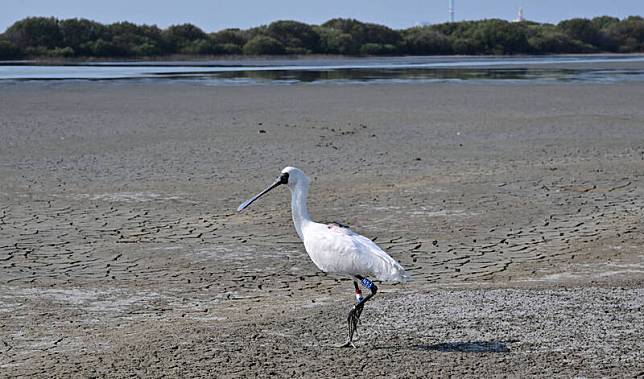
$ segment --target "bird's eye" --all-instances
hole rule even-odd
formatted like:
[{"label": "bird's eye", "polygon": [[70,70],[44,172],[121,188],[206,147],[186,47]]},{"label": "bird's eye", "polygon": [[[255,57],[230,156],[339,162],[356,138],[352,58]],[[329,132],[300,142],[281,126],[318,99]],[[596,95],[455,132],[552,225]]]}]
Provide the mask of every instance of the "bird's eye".
[{"label": "bird's eye", "polygon": [[282,173],[280,177],[280,183],[283,184],[287,184],[288,182],[289,174],[287,173]]}]

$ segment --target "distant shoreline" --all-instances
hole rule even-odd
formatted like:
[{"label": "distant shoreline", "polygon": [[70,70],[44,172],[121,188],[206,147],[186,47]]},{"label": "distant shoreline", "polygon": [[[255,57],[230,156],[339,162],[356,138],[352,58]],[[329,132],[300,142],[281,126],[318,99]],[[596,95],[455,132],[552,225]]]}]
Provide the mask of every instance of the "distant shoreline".
[{"label": "distant shoreline", "polygon": [[163,83],[189,82],[195,85],[224,86],[319,84],[403,84],[470,83],[474,84],[491,83],[512,85],[518,83],[546,84],[555,82],[568,83],[593,83],[644,82],[644,54],[612,55],[596,55],[527,56],[498,56],[390,57],[365,57],[361,58],[341,57],[301,57],[297,59],[262,58],[258,59],[248,58],[217,60],[163,60],[145,61],[141,60],[88,62],[80,61],[0,63],[0,83],[14,84],[20,82],[136,81]]},{"label": "distant shoreline", "polygon": [[[554,58],[552,57],[567,58],[602,57],[644,57],[644,53],[640,52],[626,53],[608,53],[598,52],[596,53],[561,54],[519,54],[497,55],[488,54],[470,55],[455,55],[451,54],[441,55],[429,55],[421,56],[417,55],[371,56],[331,55],[320,54],[302,55],[264,55],[258,56],[236,55],[174,55],[150,57],[118,58],[43,58],[12,60],[0,60],[0,66],[15,65],[78,66],[107,63],[130,63],[134,64],[157,63],[163,66],[181,65],[187,63],[196,63],[190,66],[211,62],[278,62],[331,61],[366,61],[376,59],[382,60],[393,59],[422,59],[426,58],[447,59],[474,59],[478,58],[487,59]],[[216,64],[208,64],[207,66],[216,66]]]}]

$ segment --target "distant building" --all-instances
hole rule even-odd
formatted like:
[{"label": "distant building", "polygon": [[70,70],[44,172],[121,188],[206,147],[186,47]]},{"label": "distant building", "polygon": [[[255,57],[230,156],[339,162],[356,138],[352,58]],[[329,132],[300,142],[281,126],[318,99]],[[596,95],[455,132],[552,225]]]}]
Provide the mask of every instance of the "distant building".
[{"label": "distant building", "polygon": [[525,21],[523,9],[521,6],[518,10],[517,17],[513,22],[521,22]]},{"label": "distant building", "polygon": [[454,0],[449,0],[449,22],[454,22],[454,16],[455,12],[454,7]]}]

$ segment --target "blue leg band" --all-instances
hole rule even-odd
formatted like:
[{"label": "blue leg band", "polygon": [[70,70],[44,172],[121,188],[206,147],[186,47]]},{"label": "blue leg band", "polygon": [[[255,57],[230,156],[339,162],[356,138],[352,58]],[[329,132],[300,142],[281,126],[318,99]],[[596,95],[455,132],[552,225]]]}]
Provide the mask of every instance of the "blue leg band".
[{"label": "blue leg band", "polygon": [[366,278],[363,278],[361,281],[362,285],[367,288],[372,292],[375,286],[373,282]]}]

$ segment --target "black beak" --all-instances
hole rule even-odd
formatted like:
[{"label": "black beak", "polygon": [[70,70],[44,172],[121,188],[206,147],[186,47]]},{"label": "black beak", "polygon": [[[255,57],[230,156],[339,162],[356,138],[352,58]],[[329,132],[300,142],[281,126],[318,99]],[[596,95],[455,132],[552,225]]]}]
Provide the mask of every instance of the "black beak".
[{"label": "black beak", "polygon": [[259,193],[243,203],[237,208],[237,213],[243,210],[249,206],[255,201],[262,196],[280,185],[288,183],[288,173],[284,173],[279,176],[276,181],[268,187]]}]

